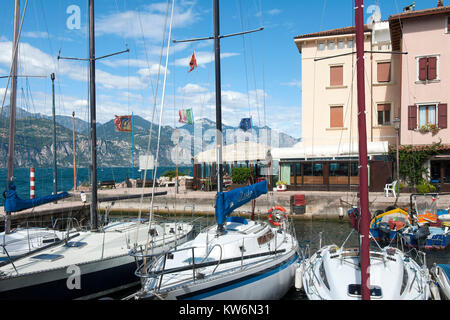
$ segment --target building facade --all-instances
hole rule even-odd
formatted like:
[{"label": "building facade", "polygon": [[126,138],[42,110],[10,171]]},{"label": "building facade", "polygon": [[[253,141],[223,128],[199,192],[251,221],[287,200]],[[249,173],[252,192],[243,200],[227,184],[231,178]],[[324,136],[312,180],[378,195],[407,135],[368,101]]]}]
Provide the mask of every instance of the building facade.
[{"label": "building facade", "polygon": [[[300,189],[333,190],[356,189],[358,182],[358,153],[344,151],[358,143],[357,114],[356,57],[355,32],[354,27],[342,28],[297,36],[294,40],[301,55],[302,65],[302,149],[311,150],[308,157],[286,158],[280,160],[280,171],[284,177],[288,176],[287,170],[289,170],[291,188]],[[391,42],[388,22],[378,22],[365,26],[365,87],[366,91],[367,133],[369,145],[382,145],[386,147],[369,153],[369,161],[374,173],[370,177],[370,191],[382,191],[385,184],[392,179],[392,163],[385,157],[389,146],[397,142],[393,119],[399,116],[401,75],[400,56],[391,53]],[[326,154],[319,154],[313,150],[322,150],[333,146],[339,151]]]},{"label": "building facade", "polygon": [[430,9],[403,12],[389,17],[390,30],[393,50],[406,53],[400,55],[401,75],[401,92],[400,115],[401,122],[400,141],[401,145],[423,146],[430,145],[440,141],[442,145],[442,153],[431,158],[427,164],[431,181],[440,185],[441,191],[450,191],[450,129],[448,125],[448,105],[450,101],[450,6],[443,6],[442,2],[438,2],[438,6]]}]

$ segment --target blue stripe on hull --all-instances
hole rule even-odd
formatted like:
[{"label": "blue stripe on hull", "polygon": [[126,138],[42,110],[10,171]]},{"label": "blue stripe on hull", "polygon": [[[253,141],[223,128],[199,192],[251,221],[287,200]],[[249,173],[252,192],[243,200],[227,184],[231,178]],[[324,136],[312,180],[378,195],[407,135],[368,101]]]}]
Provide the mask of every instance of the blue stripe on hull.
[{"label": "blue stripe on hull", "polygon": [[223,292],[229,291],[239,287],[244,286],[257,281],[261,280],[285,269],[298,260],[298,256],[296,253],[293,257],[288,260],[266,269],[256,273],[246,276],[221,284],[204,289],[184,294],[176,297],[179,300],[198,300],[207,298],[211,296],[219,294]]}]

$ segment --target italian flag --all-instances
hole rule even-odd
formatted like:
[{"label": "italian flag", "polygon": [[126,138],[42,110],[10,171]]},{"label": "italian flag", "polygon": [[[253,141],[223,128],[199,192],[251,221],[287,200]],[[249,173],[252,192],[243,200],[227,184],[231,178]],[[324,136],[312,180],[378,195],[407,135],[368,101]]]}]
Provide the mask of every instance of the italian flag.
[{"label": "italian flag", "polygon": [[179,122],[182,123],[193,124],[193,122],[192,109],[185,109],[183,110],[179,110]]}]

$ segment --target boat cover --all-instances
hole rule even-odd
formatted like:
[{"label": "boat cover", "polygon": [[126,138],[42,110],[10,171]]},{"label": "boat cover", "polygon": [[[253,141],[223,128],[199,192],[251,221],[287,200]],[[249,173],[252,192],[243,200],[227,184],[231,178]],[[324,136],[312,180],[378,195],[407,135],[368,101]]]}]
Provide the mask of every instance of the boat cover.
[{"label": "boat cover", "polygon": [[69,196],[68,192],[63,192],[55,195],[51,195],[40,197],[33,199],[22,200],[17,194],[16,190],[16,186],[10,182],[9,189],[6,194],[6,198],[4,208],[6,212],[16,212],[24,210],[44,204],[58,200]]},{"label": "boat cover", "polygon": [[249,186],[236,189],[226,192],[217,192],[215,212],[217,223],[221,226],[225,221],[226,217],[228,216],[236,209],[250,201],[257,198],[261,195],[267,193],[267,181],[265,180]]}]

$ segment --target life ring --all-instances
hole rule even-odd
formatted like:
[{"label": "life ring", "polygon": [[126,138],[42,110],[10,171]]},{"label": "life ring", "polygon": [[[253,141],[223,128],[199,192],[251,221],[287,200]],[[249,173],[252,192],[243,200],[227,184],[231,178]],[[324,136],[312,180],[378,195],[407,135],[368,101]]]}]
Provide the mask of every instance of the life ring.
[{"label": "life ring", "polygon": [[[282,224],[280,223],[282,219],[286,219],[287,217],[287,213],[285,208],[281,206],[275,206],[271,208],[270,208],[267,215],[269,223],[275,226],[279,226]],[[272,211],[274,211],[275,210],[281,212],[281,219],[280,217],[276,217],[275,220],[272,216]]]}]

